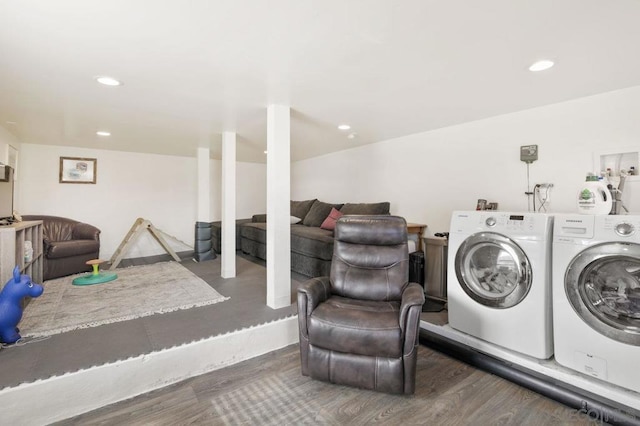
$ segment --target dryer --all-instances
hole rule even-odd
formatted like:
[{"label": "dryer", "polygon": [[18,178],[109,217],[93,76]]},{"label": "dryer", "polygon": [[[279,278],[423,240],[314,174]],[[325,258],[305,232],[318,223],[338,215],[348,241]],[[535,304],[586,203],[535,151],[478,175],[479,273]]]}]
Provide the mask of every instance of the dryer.
[{"label": "dryer", "polygon": [[559,364],[580,372],[640,393],[640,369],[637,362],[640,357],[640,216],[615,216],[557,215],[555,219],[553,243],[553,306],[555,358]]},{"label": "dryer", "polygon": [[496,345],[539,359],[548,359],[553,353],[551,298],[551,268],[552,216],[538,213],[516,213],[493,211],[456,211],[452,216],[449,238],[448,279],[448,307],[449,325],[455,329]]}]

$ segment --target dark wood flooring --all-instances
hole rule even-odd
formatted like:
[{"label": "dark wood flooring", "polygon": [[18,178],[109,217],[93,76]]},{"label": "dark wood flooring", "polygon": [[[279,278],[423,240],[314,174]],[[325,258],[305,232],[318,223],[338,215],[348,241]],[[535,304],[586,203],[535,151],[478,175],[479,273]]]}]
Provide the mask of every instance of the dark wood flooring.
[{"label": "dark wood flooring", "polygon": [[125,401],[57,423],[59,425],[348,425],[384,424],[389,425],[578,425],[595,424],[586,415],[498,377],[482,371],[423,346],[419,349],[416,393],[412,396],[395,396],[320,382],[301,375],[298,346],[292,346]]},{"label": "dark wood flooring", "polygon": [[[351,424],[513,424],[536,425],[559,424],[589,424],[588,419],[579,412],[498,377],[484,372],[421,345],[418,361],[418,385],[416,395],[411,397],[393,396],[322,383],[300,376],[298,346],[291,346],[284,349],[73,418],[58,424],[152,425],[217,424],[322,424],[334,425]],[[56,335],[47,340],[0,350],[0,387],[11,386],[130,357],[286,317],[295,314],[294,305],[275,311],[265,306],[266,292],[264,263],[239,255],[237,277],[226,281],[220,278],[220,260],[196,263],[187,258],[182,263],[223,295],[231,297],[229,301],[211,306],[149,317]],[[422,319],[435,323],[446,323],[446,311],[435,313],[422,313]],[[166,259],[142,259],[125,262],[123,266],[153,262]],[[292,273],[292,303],[296,285],[306,278]]]}]

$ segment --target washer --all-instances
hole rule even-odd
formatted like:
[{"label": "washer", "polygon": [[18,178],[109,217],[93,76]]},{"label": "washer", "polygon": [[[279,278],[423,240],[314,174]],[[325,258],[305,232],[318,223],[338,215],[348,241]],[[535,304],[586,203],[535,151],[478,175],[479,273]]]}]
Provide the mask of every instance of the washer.
[{"label": "washer", "polygon": [[555,354],[556,361],[563,366],[640,393],[640,370],[636,364],[640,356],[640,216],[610,216],[558,215],[555,219],[553,243],[553,307]]},{"label": "washer", "polygon": [[547,359],[553,355],[553,346],[551,302],[551,270],[552,216],[538,213],[515,213],[492,211],[453,212],[449,237],[448,280],[448,305],[449,325],[455,329],[496,345],[539,359]]}]

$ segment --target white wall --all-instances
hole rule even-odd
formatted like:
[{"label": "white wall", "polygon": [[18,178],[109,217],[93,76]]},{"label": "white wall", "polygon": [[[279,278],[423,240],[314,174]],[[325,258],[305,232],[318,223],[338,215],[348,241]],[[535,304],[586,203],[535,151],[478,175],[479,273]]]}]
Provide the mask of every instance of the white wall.
[{"label": "white wall", "polygon": [[640,86],[633,88],[590,97],[385,141],[297,162],[292,165],[292,199],[316,198],[329,202],[364,202],[391,201],[391,213],[403,216],[409,221],[428,224],[428,234],[448,231],[451,212],[455,210],[474,210],[478,198],[498,202],[500,210],[527,211],[527,167],[520,159],[520,146],[534,144],[539,145],[539,159],[530,166],[530,183],[553,183],[548,212],[576,212],[576,193],[587,172],[593,171],[593,153],[631,147],[640,152],[640,121],[637,116],[640,106]]},{"label": "white wall", "polygon": [[8,164],[8,144],[19,150],[21,145],[18,139],[12,134],[7,130],[4,127],[0,126],[0,163]]},{"label": "white wall", "polygon": [[[20,164],[20,179],[18,189],[21,198],[17,208],[20,214],[45,214],[67,217],[92,224],[101,229],[101,258],[109,259],[138,217],[150,220],[155,227],[188,244],[186,245],[168,238],[169,244],[177,251],[189,250],[193,245],[197,206],[197,158],[182,157],[32,144],[22,144],[19,158]],[[266,200],[263,185],[257,184],[266,181],[266,170],[263,164],[239,163],[237,168],[238,204],[237,211],[250,217],[252,213],[266,211]],[[97,158],[97,184],[59,184],[59,156]],[[126,258],[161,254],[165,252],[147,232],[127,253]],[[214,220],[220,220],[220,161],[212,160],[212,214]]]},{"label": "white wall", "polygon": [[[20,141],[4,127],[0,126],[0,163],[5,164],[9,164],[8,153],[9,153],[8,149],[10,144],[14,148],[19,151],[21,146]],[[19,194],[16,190],[14,193],[14,209],[18,205],[19,201]],[[16,174],[16,179],[19,176]],[[19,161],[19,155],[18,158]]]}]

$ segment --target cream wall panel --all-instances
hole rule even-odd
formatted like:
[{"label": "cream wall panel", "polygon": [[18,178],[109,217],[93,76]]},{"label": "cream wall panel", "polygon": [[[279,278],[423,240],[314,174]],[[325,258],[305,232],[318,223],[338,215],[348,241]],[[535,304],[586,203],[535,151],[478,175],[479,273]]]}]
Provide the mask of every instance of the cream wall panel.
[{"label": "cream wall panel", "polygon": [[316,198],[330,202],[360,202],[391,201],[391,213],[403,216],[409,221],[429,224],[428,233],[448,231],[451,212],[458,209],[474,209],[478,198],[498,202],[500,210],[527,211],[527,167],[519,158],[519,146],[537,144],[539,148],[539,159],[530,166],[530,183],[553,183],[548,212],[576,212],[575,198],[579,186],[593,166],[593,153],[618,147],[640,146],[640,122],[633,112],[640,110],[640,87],[627,89],[552,105],[381,142],[294,163],[292,167],[292,199]]},{"label": "cream wall panel", "polygon": [[[157,228],[187,243],[187,245],[168,239],[169,244],[177,251],[189,250],[193,244],[195,223],[197,215],[197,157],[182,157],[31,144],[23,144],[21,152],[21,169],[20,186],[21,202],[18,208],[21,214],[45,214],[63,216],[90,223],[101,229],[101,258],[109,259],[136,219],[142,217],[151,221]],[[60,184],[58,180],[59,156],[97,158],[97,181],[96,185],[76,184]],[[243,212],[263,212],[266,204],[264,194],[250,182],[265,181],[266,167],[259,168],[252,165],[241,163],[238,167],[239,186],[243,191],[238,197],[247,197],[243,204]],[[150,235],[144,235],[128,252],[127,257],[137,257],[165,253]],[[212,220],[220,220],[220,162],[212,159]]]}]

